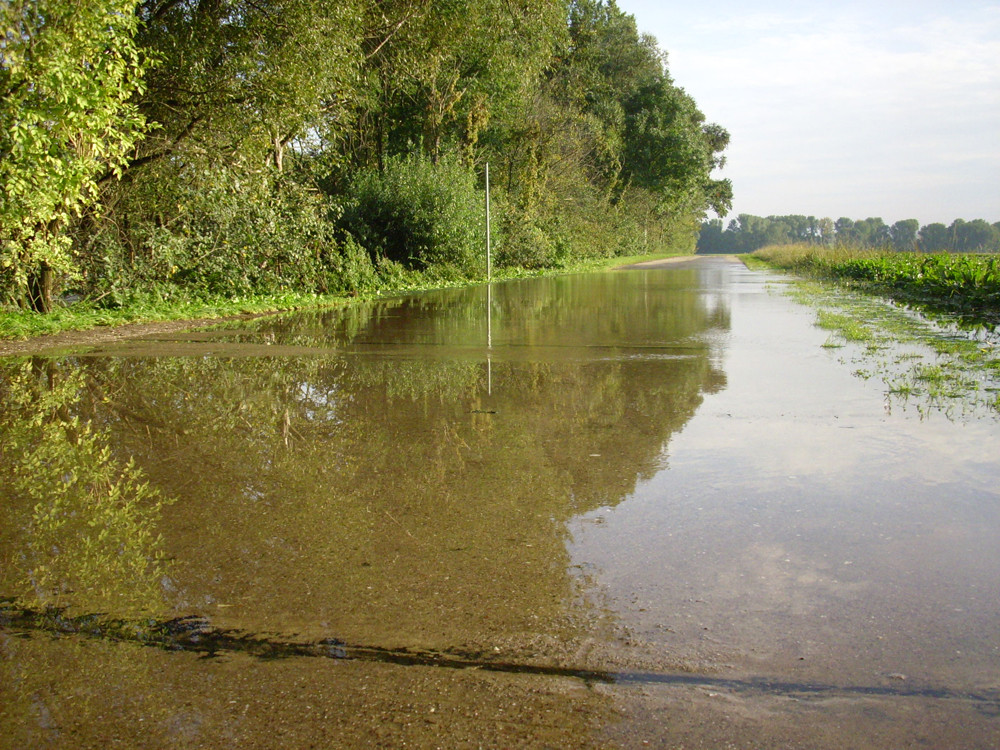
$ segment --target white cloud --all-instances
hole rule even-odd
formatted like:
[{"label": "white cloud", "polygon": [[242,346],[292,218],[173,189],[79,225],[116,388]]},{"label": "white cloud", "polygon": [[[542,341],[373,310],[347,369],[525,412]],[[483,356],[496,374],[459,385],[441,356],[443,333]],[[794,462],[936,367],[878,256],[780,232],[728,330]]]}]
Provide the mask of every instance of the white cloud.
[{"label": "white cloud", "polygon": [[[693,10],[688,4],[621,0],[620,7],[636,15],[640,29],[654,34],[668,52],[673,79],[692,94],[708,117],[731,130],[732,140],[725,175],[734,180],[736,209],[753,213],[815,213],[852,216],[883,215],[888,220],[914,216],[925,222],[967,218],[1000,219],[1000,4],[959,1],[948,5],[932,2],[848,4],[718,4]],[[706,23],[708,14],[721,21]]]}]

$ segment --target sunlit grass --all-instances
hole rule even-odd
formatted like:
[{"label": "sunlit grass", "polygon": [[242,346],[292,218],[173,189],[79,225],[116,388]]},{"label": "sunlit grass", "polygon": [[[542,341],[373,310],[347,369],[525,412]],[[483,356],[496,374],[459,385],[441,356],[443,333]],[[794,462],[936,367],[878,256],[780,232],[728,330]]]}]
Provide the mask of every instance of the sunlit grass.
[{"label": "sunlit grass", "polygon": [[[432,272],[410,272],[395,278],[391,284],[373,292],[362,293],[356,296],[301,293],[295,292],[210,298],[185,294],[180,288],[169,300],[152,295],[138,295],[126,305],[119,307],[102,307],[86,301],[57,305],[51,313],[43,314],[17,309],[0,309],[0,339],[17,340],[66,331],[119,326],[128,324],[178,320],[215,319],[248,314],[259,314],[335,306],[357,298],[370,298],[433,289],[478,284],[486,282],[485,274],[476,278],[447,278]],[[624,257],[602,257],[582,260],[561,268],[530,269],[510,267],[492,269],[492,281],[497,281],[598,270],[677,256],[666,253]]]},{"label": "sunlit grass", "polygon": [[140,298],[127,306],[112,308],[103,308],[86,301],[64,306],[59,304],[49,315],[20,310],[0,311],[0,339],[21,339],[71,330],[84,330],[102,327],[114,327],[133,323],[225,317],[237,315],[283,311],[330,305],[345,301],[341,296],[286,293],[243,297],[209,299],[197,298],[162,300],[151,298]]},{"label": "sunlit grass", "polygon": [[834,331],[850,342],[868,342],[874,340],[875,336],[871,329],[850,315],[838,313],[822,308],[818,313],[817,325],[821,328]]}]

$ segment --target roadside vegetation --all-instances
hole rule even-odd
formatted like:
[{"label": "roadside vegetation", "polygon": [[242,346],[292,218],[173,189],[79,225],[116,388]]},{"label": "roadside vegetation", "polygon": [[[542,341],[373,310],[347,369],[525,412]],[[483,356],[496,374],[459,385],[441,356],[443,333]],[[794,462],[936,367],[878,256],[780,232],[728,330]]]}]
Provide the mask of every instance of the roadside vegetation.
[{"label": "roadside vegetation", "polygon": [[[180,320],[213,319],[333,306],[355,300],[486,282],[485,271],[473,277],[447,280],[432,271],[427,273],[416,271],[397,275],[391,279],[381,279],[373,285],[371,291],[329,294],[288,293],[214,296],[179,293],[172,298],[161,299],[148,295],[124,304],[111,306],[85,299],[68,304],[56,304],[49,314],[41,314],[31,310],[15,309],[0,311],[0,340],[19,340],[62,332],[141,323]],[[492,282],[536,276],[590,271],[670,257],[657,253],[645,255],[602,257],[580,260],[559,268],[526,269],[521,267],[500,267],[489,274]]]},{"label": "roadside vegetation", "polygon": [[0,4],[0,311],[0,335],[18,336],[73,320],[75,325],[294,306],[383,291],[474,282],[483,277],[485,170],[490,164],[494,262],[497,275],[571,269],[587,263],[630,255],[692,253],[706,211],[726,212],[732,203],[730,182],[712,178],[730,138],[724,128],[710,123],[668,73],[665,54],[613,0],[344,0],[335,3],[312,0],[16,0]]},{"label": "roadside vegetation", "polygon": [[791,293],[799,302],[817,308],[816,326],[831,333],[823,346],[851,364],[857,377],[881,380],[885,386],[887,405],[914,406],[922,417],[938,410],[951,418],[965,418],[986,413],[1000,417],[1000,290],[1000,257],[992,255],[927,255],[804,245],[766,247],[746,257],[749,263],[791,271],[800,277],[792,282]]},{"label": "roadside vegetation", "polygon": [[1000,255],[990,254],[909,253],[838,246],[831,247],[802,243],[761,248],[750,256],[772,266],[815,277],[832,280],[886,296],[903,303],[918,305],[926,309],[954,313],[971,324],[984,324],[995,326],[1000,322]]}]

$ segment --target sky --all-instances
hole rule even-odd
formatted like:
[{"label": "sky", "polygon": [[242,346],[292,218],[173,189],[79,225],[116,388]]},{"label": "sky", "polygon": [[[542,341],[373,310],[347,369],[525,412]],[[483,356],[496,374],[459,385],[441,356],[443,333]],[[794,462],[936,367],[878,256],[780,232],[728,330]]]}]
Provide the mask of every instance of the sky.
[{"label": "sky", "polygon": [[732,218],[740,212],[764,216],[790,214],[853,218],[881,217],[888,223],[903,219],[950,224],[955,218],[1000,221],[1000,0],[819,1],[687,0],[617,0],[620,9],[635,16],[639,32],[652,34],[666,53],[671,78],[693,97],[708,120],[724,126],[732,135],[726,165],[716,176],[732,179],[734,191]]}]

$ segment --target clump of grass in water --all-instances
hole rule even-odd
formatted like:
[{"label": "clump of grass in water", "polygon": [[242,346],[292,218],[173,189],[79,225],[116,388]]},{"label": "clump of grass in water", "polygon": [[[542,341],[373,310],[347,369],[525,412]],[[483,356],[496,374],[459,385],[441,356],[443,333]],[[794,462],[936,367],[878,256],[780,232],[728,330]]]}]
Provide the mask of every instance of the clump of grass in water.
[{"label": "clump of grass in water", "polygon": [[[796,283],[790,292],[799,302],[818,308],[816,325],[832,332],[822,347],[842,349],[852,344],[860,345],[849,358],[863,360],[864,367],[855,370],[854,374],[867,380],[878,375],[885,384],[887,395],[906,403],[914,396],[927,401],[914,405],[923,418],[931,410],[942,411],[951,418],[960,404],[962,415],[986,408],[995,416],[1000,410],[1000,398],[992,392],[1000,386],[1000,348],[990,343],[988,331],[956,331],[953,321],[930,318],[894,304],[844,288],[811,280]],[[880,350],[892,349],[893,355],[881,356]]]},{"label": "clump of grass in water", "polygon": [[914,372],[916,379],[927,384],[929,393],[933,397],[960,398],[967,393],[976,391],[980,388],[978,381],[968,376],[963,369],[950,362],[943,365],[918,365]]},{"label": "clump of grass in water", "polygon": [[832,334],[824,343],[821,347],[829,349],[842,348],[845,346],[845,343],[837,338]]},{"label": "clump of grass in water", "polygon": [[917,392],[911,381],[903,380],[892,382],[889,386],[888,393],[892,395],[901,396],[905,398],[916,394]]},{"label": "clump of grass in water", "polygon": [[850,342],[869,342],[874,341],[875,335],[871,329],[850,315],[836,313],[826,309],[821,309],[818,313],[817,325],[821,328],[834,331]]}]

